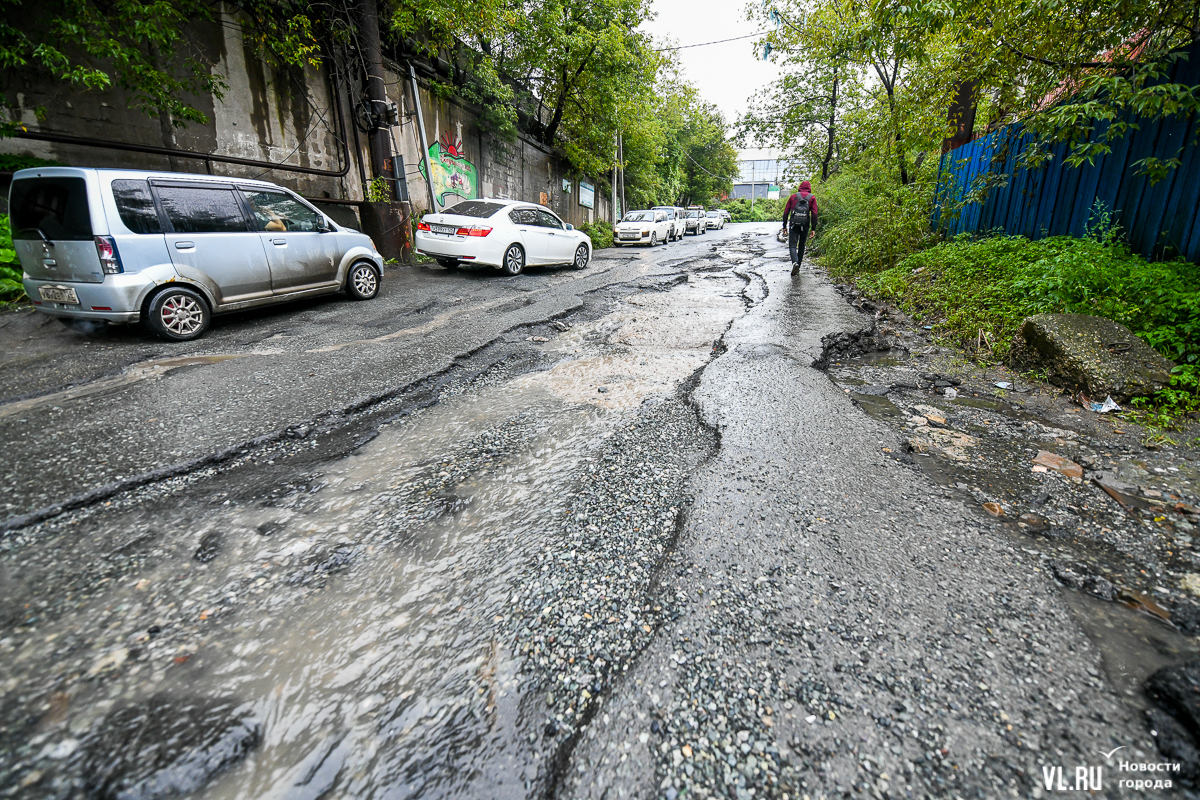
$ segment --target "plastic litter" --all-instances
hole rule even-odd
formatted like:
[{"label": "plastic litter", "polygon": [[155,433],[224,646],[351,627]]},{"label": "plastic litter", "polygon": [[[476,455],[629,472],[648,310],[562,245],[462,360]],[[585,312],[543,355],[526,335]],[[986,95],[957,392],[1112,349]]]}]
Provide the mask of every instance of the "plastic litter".
[{"label": "plastic litter", "polygon": [[1010,382],[1002,382],[1004,381],[994,383],[994,386],[1004,390],[1012,390],[1015,386]]},{"label": "plastic litter", "polygon": [[1118,404],[1108,395],[1103,403],[1090,402],[1086,406],[1094,412],[1102,414],[1122,410]]}]

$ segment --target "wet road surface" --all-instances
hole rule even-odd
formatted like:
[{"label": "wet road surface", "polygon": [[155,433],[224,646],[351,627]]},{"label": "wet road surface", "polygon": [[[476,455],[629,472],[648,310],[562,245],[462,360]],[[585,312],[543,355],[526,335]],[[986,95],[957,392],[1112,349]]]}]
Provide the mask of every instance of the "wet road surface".
[{"label": "wet road surface", "polygon": [[223,321],[202,341],[172,349],[129,329],[87,339],[27,316],[5,319],[0,335],[12,343],[0,367],[7,528],[0,549],[0,795],[27,797],[624,797],[1041,796],[1042,766],[1096,764],[1115,746],[1157,759],[1146,725],[1104,671],[1098,647],[1076,620],[1082,598],[1068,597],[1011,532],[995,528],[923,471],[894,457],[902,440],[813,364],[872,324],[808,269],[794,281],[767,225],[742,225],[661,248],[611,253],[582,272],[547,270],[514,278],[428,268],[391,272],[377,304],[333,300]]}]

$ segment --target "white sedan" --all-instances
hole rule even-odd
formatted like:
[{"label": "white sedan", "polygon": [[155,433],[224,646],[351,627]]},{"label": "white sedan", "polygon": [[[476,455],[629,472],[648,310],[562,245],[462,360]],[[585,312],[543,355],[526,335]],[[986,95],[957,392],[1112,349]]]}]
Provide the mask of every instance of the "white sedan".
[{"label": "white sedan", "polygon": [[630,244],[648,244],[653,247],[660,242],[669,242],[673,225],[667,218],[666,212],[661,210],[636,210],[628,212],[622,220],[614,227],[613,234],[614,246]]},{"label": "white sedan", "polygon": [[460,202],[441,213],[424,215],[416,227],[416,251],[434,258],[444,267],[453,268],[465,263],[475,263],[499,268],[509,275],[519,275],[526,265],[571,265],[577,269],[584,269],[590,261],[593,246],[589,237],[561,219],[546,207],[525,202],[497,199],[479,199]]},{"label": "white sedan", "polygon": [[721,212],[716,210],[706,212],[706,226],[708,230],[717,229],[723,229],[725,223],[725,219]]}]

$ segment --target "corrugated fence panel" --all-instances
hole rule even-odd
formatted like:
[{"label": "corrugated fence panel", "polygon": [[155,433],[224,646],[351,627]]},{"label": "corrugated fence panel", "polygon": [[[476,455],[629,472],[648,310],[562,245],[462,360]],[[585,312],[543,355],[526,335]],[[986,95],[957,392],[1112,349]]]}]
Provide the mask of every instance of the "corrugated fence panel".
[{"label": "corrugated fence panel", "polygon": [[[1137,120],[1138,128],[1111,142],[1111,152],[1077,168],[1066,164],[1067,144],[1059,142],[1052,147],[1053,158],[1036,170],[1015,169],[1017,160],[1032,139],[1019,123],[996,131],[942,155],[939,174],[938,203],[931,221],[949,236],[965,232],[1000,230],[1037,239],[1048,235],[1084,235],[1095,209],[1106,208],[1121,227],[1134,250],[1149,258],[1182,256],[1200,263],[1200,154],[1192,143],[1200,129],[1200,121],[1178,116],[1155,121]],[[1200,84],[1200,46],[1193,46],[1187,60],[1180,59],[1170,70],[1170,79],[1189,85]],[[1136,162],[1151,157],[1164,160],[1179,158],[1181,165],[1153,186],[1146,175],[1137,174]],[[962,203],[964,197],[986,182],[992,183],[982,202]],[[1104,123],[1093,134],[1099,138],[1108,128]]]}]

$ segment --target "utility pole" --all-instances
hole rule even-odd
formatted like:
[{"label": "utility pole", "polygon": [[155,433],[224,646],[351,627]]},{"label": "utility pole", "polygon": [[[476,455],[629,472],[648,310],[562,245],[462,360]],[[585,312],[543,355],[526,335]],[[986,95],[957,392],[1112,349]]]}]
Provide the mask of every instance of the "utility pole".
[{"label": "utility pole", "polygon": [[388,103],[386,93],[382,61],[377,4],[376,0],[357,0],[364,65],[366,73],[366,92],[374,121],[368,136],[373,175],[394,178],[390,134],[385,128]]},{"label": "utility pole", "polygon": [[755,182],[755,173],[756,161],[751,160],[751,202],[750,206],[752,211],[754,207],[756,183]]},{"label": "utility pole", "polygon": [[622,216],[626,211],[624,159],[623,154],[623,134],[618,134],[618,160],[620,171],[620,191],[621,209]]},{"label": "utility pole", "polygon": [[619,149],[619,133],[614,133],[614,160],[612,174],[612,187],[610,209],[610,213],[614,226],[618,221],[622,215],[618,213],[618,179]]}]

